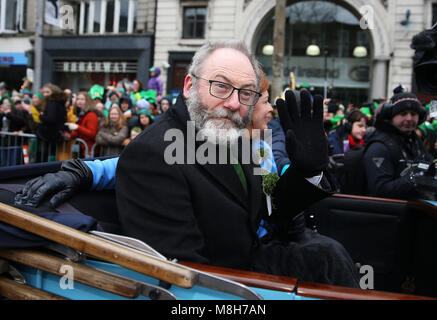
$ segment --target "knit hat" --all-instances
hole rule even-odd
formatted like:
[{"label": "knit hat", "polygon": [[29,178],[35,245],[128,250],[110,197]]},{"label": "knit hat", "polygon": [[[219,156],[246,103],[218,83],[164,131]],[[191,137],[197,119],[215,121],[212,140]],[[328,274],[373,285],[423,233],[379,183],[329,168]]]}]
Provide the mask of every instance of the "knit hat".
[{"label": "knit hat", "polygon": [[144,114],[148,116],[151,120],[154,120],[154,117],[149,110],[145,109],[142,109],[138,111],[137,112],[138,117],[139,115]]},{"label": "knit hat", "polygon": [[147,100],[143,98],[136,102],[136,106],[137,108],[143,110],[141,109],[145,109],[147,110],[149,108],[150,104]]},{"label": "knit hat", "polygon": [[43,95],[39,92],[38,91],[34,92],[34,95],[38,96],[38,98],[43,99]]},{"label": "knit hat", "polygon": [[420,102],[417,98],[416,95],[410,92],[401,92],[393,95],[393,96],[390,100],[390,101],[392,105],[392,110],[391,117],[393,117],[398,114],[402,112],[407,110],[411,110],[415,111],[419,114],[421,114],[423,107],[422,107]]},{"label": "knit hat", "polygon": [[112,92],[109,93],[108,97],[109,101],[113,95],[114,97],[114,94],[117,98],[118,101],[119,97],[117,93],[112,91]]},{"label": "knit hat", "polygon": [[328,105],[328,113],[331,113],[336,114],[339,109],[339,105],[337,103],[333,102],[329,102]]}]

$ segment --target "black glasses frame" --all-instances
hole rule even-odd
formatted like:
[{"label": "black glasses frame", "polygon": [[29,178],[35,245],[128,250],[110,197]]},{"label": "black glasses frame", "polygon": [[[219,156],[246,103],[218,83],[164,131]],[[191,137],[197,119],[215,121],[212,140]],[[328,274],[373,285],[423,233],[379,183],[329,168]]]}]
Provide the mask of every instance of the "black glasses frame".
[{"label": "black glasses frame", "polygon": [[[240,103],[241,104],[252,107],[253,106],[257,103],[262,94],[256,91],[248,89],[241,88],[237,88],[232,85],[228,83],[216,80],[210,80],[200,77],[196,75],[192,74],[195,78],[204,80],[209,82],[210,83],[209,90],[210,95],[217,98],[224,100],[228,99],[232,95],[235,90],[237,90],[238,94],[238,98]],[[233,89],[227,97],[219,97],[213,94],[212,93],[212,84],[215,83],[220,83],[232,87]],[[240,92],[243,91],[249,91],[255,94],[255,96],[253,104],[247,104],[242,102],[240,98]]]}]

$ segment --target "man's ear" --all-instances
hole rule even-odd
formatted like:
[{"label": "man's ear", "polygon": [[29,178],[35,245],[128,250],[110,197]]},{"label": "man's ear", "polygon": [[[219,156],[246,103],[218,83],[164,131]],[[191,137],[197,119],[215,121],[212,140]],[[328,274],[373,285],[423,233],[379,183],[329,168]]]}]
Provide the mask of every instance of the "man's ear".
[{"label": "man's ear", "polygon": [[192,81],[193,78],[192,75],[188,74],[189,75],[186,75],[184,82],[183,94],[185,98],[188,98],[189,94],[189,90],[190,90],[193,84]]}]

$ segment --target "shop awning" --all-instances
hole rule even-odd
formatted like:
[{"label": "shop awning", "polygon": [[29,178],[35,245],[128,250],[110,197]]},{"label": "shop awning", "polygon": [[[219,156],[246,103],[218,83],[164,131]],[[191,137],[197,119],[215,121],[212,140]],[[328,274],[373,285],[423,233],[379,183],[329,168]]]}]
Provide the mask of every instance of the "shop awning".
[{"label": "shop awning", "polygon": [[26,57],[24,52],[0,52],[0,65],[27,65],[28,61],[28,58]]}]

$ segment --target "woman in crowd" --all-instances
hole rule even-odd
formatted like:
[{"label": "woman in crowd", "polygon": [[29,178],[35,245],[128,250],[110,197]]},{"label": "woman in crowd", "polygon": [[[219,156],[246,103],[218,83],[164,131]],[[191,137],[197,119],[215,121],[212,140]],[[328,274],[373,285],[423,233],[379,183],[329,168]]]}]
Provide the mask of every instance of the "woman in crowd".
[{"label": "woman in crowd", "polygon": [[172,105],[172,101],[171,98],[166,96],[167,97],[162,97],[162,98],[159,103],[159,114],[155,116],[155,120],[158,120],[161,115],[165,113]]},{"label": "woman in crowd", "polygon": [[134,107],[136,104],[136,102],[140,100],[144,95],[144,86],[142,82],[139,79],[135,79],[132,84],[130,94],[130,98],[133,105]]},{"label": "woman in crowd", "polygon": [[38,91],[37,91],[33,93],[31,101],[30,109],[32,117],[33,122],[32,123],[32,127],[33,127],[32,131],[35,132],[40,124],[41,124],[40,115],[42,108],[43,97],[42,92]]},{"label": "woman in crowd", "polygon": [[[78,123],[67,122],[66,124],[71,133],[66,133],[66,137],[72,139],[79,138],[85,141],[87,145],[88,149],[88,153],[90,153],[95,142],[95,138],[99,128],[99,120],[98,115],[95,111],[93,102],[91,98],[87,92],[82,91],[77,94],[75,102],[75,105],[79,112],[79,116]],[[84,147],[81,143],[81,153],[82,157],[88,156],[87,155]]]},{"label": "woman in crowd", "polygon": [[141,130],[143,130],[145,129],[154,122],[154,118],[151,114],[149,110],[147,110],[143,109],[138,112],[138,122],[137,126],[141,128]]},{"label": "woman in crowd", "polygon": [[96,142],[100,147],[100,156],[118,155],[121,151],[123,147],[123,142],[128,136],[128,131],[127,122],[121,110],[117,104],[113,104],[109,110],[109,114],[108,118],[105,118],[102,125],[100,127],[96,137]]},{"label": "woman in crowd", "polygon": [[42,89],[43,101],[41,107],[42,111],[39,116],[41,123],[37,130],[37,135],[44,141],[51,143],[56,143],[62,141],[62,135],[65,130],[66,112],[65,104],[67,100],[67,95],[58,86],[48,83]]},{"label": "woman in crowd", "polygon": [[269,91],[270,83],[262,72],[262,79],[259,92],[263,93],[254,107],[251,120],[247,127],[250,137],[252,140],[252,148],[254,152],[260,156],[260,166],[271,172],[278,174],[277,169],[273,156],[273,153],[270,145],[264,141],[264,131],[268,128],[267,123],[273,118],[271,117],[273,109],[269,101]]},{"label": "woman in crowd", "polygon": [[360,148],[364,146],[367,127],[367,116],[359,110],[354,110],[346,117],[346,121],[335,130],[331,132],[328,136],[328,140],[333,149],[333,155],[337,154],[341,154],[351,149]]}]

